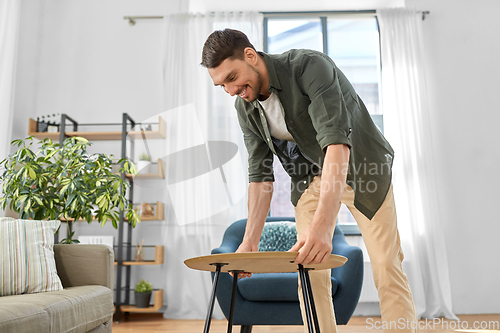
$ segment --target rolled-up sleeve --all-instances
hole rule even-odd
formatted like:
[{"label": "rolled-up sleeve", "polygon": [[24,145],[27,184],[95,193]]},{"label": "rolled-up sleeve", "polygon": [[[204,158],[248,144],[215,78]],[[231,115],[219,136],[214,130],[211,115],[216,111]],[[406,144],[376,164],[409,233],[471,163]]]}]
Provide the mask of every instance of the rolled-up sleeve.
[{"label": "rolled-up sleeve", "polygon": [[345,144],[351,148],[351,141],[349,137],[351,127],[349,123],[349,118],[346,105],[339,83],[336,67],[332,61],[321,55],[308,55],[303,57],[302,70],[297,80],[303,93],[309,96],[311,102],[308,108],[308,112],[314,127],[317,133],[316,138],[322,149],[325,150],[328,145],[335,144]]},{"label": "rolled-up sleeve", "polygon": [[252,131],[246,124],[246,123],[242,116],[238,113],[238,118],[244,137],[244,141],[248,154],[248,168],[249,182],[274,182],[273,161],[273,154],[269,147],[263,139]]}]

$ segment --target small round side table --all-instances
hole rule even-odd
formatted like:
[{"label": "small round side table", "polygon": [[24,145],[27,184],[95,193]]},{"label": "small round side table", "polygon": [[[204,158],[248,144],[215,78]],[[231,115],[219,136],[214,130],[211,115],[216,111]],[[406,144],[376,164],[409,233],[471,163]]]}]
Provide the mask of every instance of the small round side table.
[{"label": "small round side table", "polygon": [[246,253],[235,253],[217,254],[192,258],[188,259],[184,262],[189,268],[198,270],[215,272],[209,307],[205,323],[204,333],[208,333],[210,328],[219,276],[221,272],[233,273],[232,295],[231,299],[230,312],[228,320],[228,333],[232,333],[233,320],[238,274],[242,272],[257,273],[279,273],[294,272],[298,271],[301,283],[309,333],[320,333],[319,324],[309,277],[308,271],[313,270],[319,270],[335,268],[341,266],[347,262],[347,258],[337,255],[330,255],[326,262],[322,264],[301,265],[294,262],[295,258],[298,256],[298,252],[248,252]]}]

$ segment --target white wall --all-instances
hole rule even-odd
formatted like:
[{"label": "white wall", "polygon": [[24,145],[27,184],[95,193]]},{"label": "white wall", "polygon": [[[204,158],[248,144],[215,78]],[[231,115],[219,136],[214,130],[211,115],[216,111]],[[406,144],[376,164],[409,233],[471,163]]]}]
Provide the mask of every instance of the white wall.
[{"label": "white wall", "polygon": [[500,24],[498,17],[500,2],[493,0],[468,1],[464,0],[406,0],[407,5],[431,12],[424,22],[424,33],[428,70],[428,89],[430,93],[434,138],[440,156],[436,164],[440,182],[435,186],[440,198],[449,262],[454,311],[459,314],[488,313],[500,313],[500,219],[498,214],[500,178],[497,173],[500,160],[500,150],[497,145],[500,141],[498,96],[500,87],[500,39],[498,35]]},{"label": "white wall", "polygon": [[37,1],[23,0],[20,33],[20,46],[15,105],[16,109],[15,130],[13,137],[25,137],[27,133],[27,118],[56,113],[65,113],[80,122],[121,122],[121,113],[126,112],[138,121],[161,112],[160,75],[160,56],[161,20],[142,20],[132,28],[122,16],[132,16],[150,15],[159,16],[181,10],[187,10],[188,1],[174,0],[158,0],[140,1],[130,0],[82,1],[43,0]]},{"label": "white wall", "polygon": [[[492,145],[500,141],[500,131],[495,127],[500,117],[496,100],[500,84],[500,45],[498,35],[500,24],[496,14],[500,9],[500,2],[494,0],[462,1],[450,0],[406,0],[407,5],[431,11],[425,22],[425,36],[429,69],[428,85],[431,96],[431,106],[434,113],[434,139],[440,154],[437,163],[440,183],[436,185],[443,209],[443,219],[450,265],[453,308],[456,313],[500,313],[500,266],[498,258],[500,254],[500,222],[495,211],[499,197],[497,190],[500,180],[496,172],[500,158],[499,149]],[[13,135],[16,139],[27,135],[27,118],[50,113],[66,113],[82,122],[120,122],[122,111],[142,120],[161,111],[159,56],[160,21],[142,21],[132,28],[122,17],[126,15],[162,15],[179,9],[195,11],[242,10],[270,11],[368,9],[405,4],[403,0],[351,1],[336,2],[320,0],[298,2],[278,1],[229,2],[220,0],[165,1],[161,0],[139,1],[128,0],[82,1],[43,0],[39,1],[23,0],[20,33],[20,44],[15,103],[15,123]]]}]

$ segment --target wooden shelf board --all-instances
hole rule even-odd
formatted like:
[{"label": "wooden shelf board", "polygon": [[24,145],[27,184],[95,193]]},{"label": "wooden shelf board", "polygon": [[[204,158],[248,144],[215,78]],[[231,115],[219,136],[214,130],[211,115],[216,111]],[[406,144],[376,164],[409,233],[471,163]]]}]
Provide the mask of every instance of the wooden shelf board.
[{"label": "wooden shelf board", "polygon": [[[122,264],[124,266],[130,266],[151,265],[159,265],[164,263],[164,246],[158,245],[156,246],[155,247],[155,257],[154,261],[123,261]],[[114,264],[116,267],[118,263],[115,260]]]},{"label": "wooden shelf board", "polygon": [[130,305],[123,305],[120,307],[122,312],[146,313],[158,312],[162,307],[163,305],[163,289],[158,289],[160,290],[155,290],[153,294],[154,300],[154,305],[150,306],[147,308],[137,308],[136,306]]},{"label": "wooden shelf board", "polygon": [[42,140],[46,138],[50,138],[53,141],[58,141],[59,139],[59,132],[54,133],[50,133],[28,132],[28,136],[32,136],[40,140]]},{"label": "wooden shelf board", "polygon": [[[121,264],[123,264],[123,266],[132,266],[149,265],[158,265],[163,263],[157,263],[153,261],[125,261]],[[115,267],[117,264],[117,262],[115,262]]]},{"label": "wooden shelf board", "polygon": [[[65,132],[66,136],[71,137],[78,136],[83,137],[91,141],[110,140],[121,140],[122,136],[122,131],[92,132],[87,132],[69,131]],[[29,126],[28,135],[36,138],[41,140],[47,138],[54,140],[59,140],[60,133],[58,132],[53,133],[45,132],[36,132],[36,120],[29,118]],[[143,131],[146,139],[166,139],[166,125],[163,119],[160,116],[158,125],[159,129],[158,131]],[[134,139],[141,139],[142,135],[141,131],[129,131],[127,134],[128,137]]]},{"label": "wooden shelf board", "polygon": [[144,221],[152,221],[161,220],[155,216],[156,217],[140,217],[142,223],[143,220]]},{"label": "wooden shelf board", "polygon": [[[166,137],[165,133],[163,131],[163,133],[159,131],[144,131],[146,139],[165,139]],[[129,137],[133,139],[142,139],[142,133],[139,131],[129,131],[128,134]]]},{"label": "wooden shelf board", "polygon": [[[165,139],[166,137],[166,124],[164,120],[160,117],[159,116],[158,125],[158,131],[144,131],[145,138],[148,139]],[[134,139],[141,139],[143,138],[142,133],[141,131],[128,131],[128,136]]]},{"label": "wooden shelf board", "polygon": [[130,179],[142,179],[146,180],[151,179],[165,179],[164,166],[163,161],[159,158],[157,165],[157,169],[158,169],[156,173],[138,174],[134,176],[131,174],[125,174],[126,177]]},{"label": "wooden shelf board", "polygon": [[136,306],[128,305],[124,305],[122,306],[121,307],[121,311],[124,312],[143,313],[149,313],[156,312],[160,309],[155,308],[154,306],[150,306],[147,308],[137,308]]}]

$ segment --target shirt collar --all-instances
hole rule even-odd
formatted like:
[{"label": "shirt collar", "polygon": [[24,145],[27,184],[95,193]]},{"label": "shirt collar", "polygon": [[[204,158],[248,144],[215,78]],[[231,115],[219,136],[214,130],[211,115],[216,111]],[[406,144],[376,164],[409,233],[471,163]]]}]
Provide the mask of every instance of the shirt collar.
[{"label": "shirt collar", "polygon": [[275,69],[274,62],[271,56],[263,52],[257,52],[260,53],[258,54],[263,56],[268,73],[269,81],[269,91],[272,92],[270,87],[272,87],[278,90],[281,90],[281,88],[277,74]]}]

